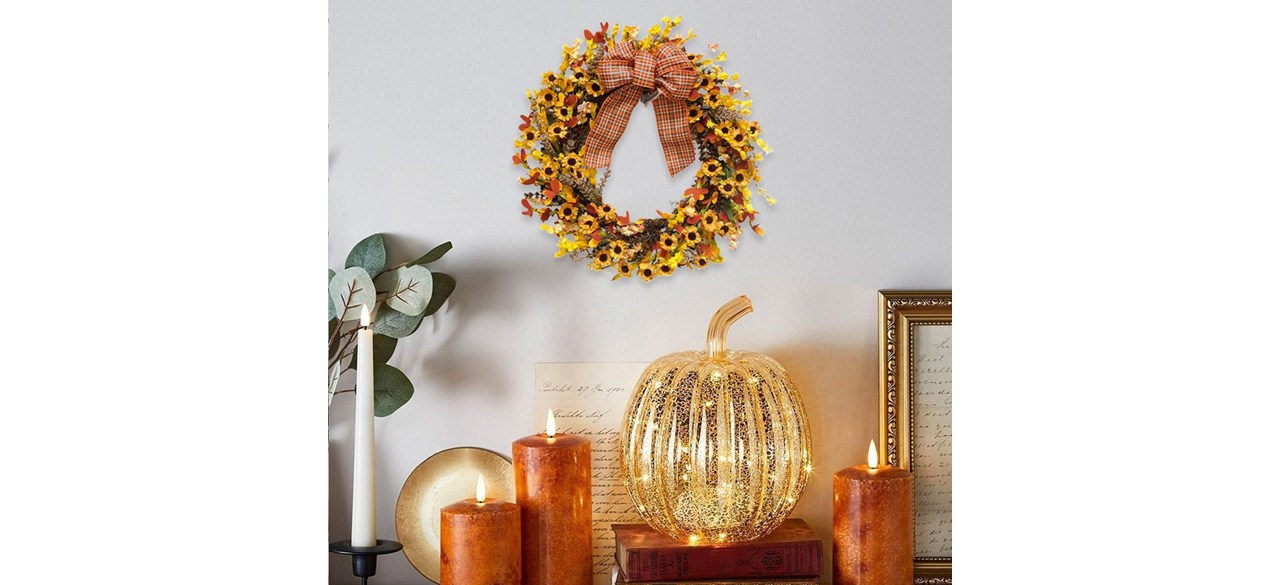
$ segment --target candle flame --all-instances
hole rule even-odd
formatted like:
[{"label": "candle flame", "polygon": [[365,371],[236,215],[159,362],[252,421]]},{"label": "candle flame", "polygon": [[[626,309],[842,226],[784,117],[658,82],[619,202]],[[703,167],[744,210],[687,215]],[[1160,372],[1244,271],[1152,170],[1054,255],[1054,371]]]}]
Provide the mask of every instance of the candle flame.
[{"label": "candle flame", "polygon": [[548,410],[546,422],[546,435],[550,438],[554,437],[556,433],[556,424],[553,412],[550,408]]},{"label": "candle flame", "polygon": [[478,476],[476,487],[476,499],[477,503],[483,504],[486,498],[486,486],[483,475]]},{"label": "candle flame", "polygon": [[874,440],[871,440],[867,454],[868,466],[869,469],[874,469],[878,467],[878,452]]},{"label": "candle flame", "polygon": [[369,310],[367,305],[361,305],[361,312],[360,323],[363,328],[369,326],[371,319]]}]

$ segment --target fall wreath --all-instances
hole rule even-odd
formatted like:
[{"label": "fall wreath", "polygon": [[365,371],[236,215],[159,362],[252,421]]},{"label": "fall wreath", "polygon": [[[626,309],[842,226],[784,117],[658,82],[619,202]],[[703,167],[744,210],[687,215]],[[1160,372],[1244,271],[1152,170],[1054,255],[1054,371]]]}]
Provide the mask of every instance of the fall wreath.
[{"label": "fall wreath", "polygon": [[[513,162],[528,171],[520,183],[538,188],[523,195],[524,215],[540,219],[542,229],[559,238],[557,255],[589,260],[591,269],[616,271],[614,279],[638,275],[646,281],[671,274],[682,265],[695,269],[722,262],[721,241],[736,249],[744,222],[762,236],[751,200],[753,188],[771,204],[775,201],[760,187],[757,164],[770,149],[760,136],[760,125],[750,117],[749,92],[741,88],[737,74],[729,75],[718,65],[727,59],[723,51],[713,57],[685,50],[694,35],[691,29],[684,37],[670,34],[681,18],[664,18],[641,38],[637,27],[601,24],[598,32],[584,30],[584,37],[563,48],[563,58],[558,70],[544,72],[540,89],[527,91],[531,114],[522,117]],[[658,211],[658,218],[633,219],[602,199],[612,152],[638,102],[653,106],[668,172],[673,176],[694,163],[700,165],[693,183],[669,212]],[[718,45],[710,44],[710,53],[719,51]]]}]

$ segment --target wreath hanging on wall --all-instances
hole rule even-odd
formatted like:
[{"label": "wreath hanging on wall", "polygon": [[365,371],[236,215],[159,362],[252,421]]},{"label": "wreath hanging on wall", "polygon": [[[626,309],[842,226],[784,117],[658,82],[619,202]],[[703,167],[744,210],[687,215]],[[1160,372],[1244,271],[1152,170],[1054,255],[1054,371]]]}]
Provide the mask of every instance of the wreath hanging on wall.
[{"label": "wreath hanging on wall", "polygon": [[[736,74],[726,74],[719,65],[727,59],[724,51],[712,57],[685,50],[693,35],[671,36],[681,18],[664,18],[641,38],[637,27],[601,24],[599,32],[584,30],[584,37],[565,47],[559,70],[544,72],[539,90],[526,92],[530,103],[530,115],[522,115],[513,163],[528,171],[521,183],[538,189],[524,193],[522,214],[540,219],[542,228],[560,239],[556,255],[589,260],[592,270],[615,270],[614,279],[638,275],[645,281],[672,274],[683,265],[695,270],[723,261],[721,242],[736,250],[744,222],[761,237],[765,231],[756,224],[757,209],[752,205],[752,187],[772,205],[775,201],[758,185],[760,178],[756,164],[771,150],[760,136],[759,123],[749,120],[751,103]],[[640,103],[653,106],[668,172],[673,176],[693,164],[699,165],[695,179],[672,209],[653,218],[633,219],[602,199],[613,148],[621,137],[634,108]],[[713,54],[720,49],[713,43],[707,47]]]}]

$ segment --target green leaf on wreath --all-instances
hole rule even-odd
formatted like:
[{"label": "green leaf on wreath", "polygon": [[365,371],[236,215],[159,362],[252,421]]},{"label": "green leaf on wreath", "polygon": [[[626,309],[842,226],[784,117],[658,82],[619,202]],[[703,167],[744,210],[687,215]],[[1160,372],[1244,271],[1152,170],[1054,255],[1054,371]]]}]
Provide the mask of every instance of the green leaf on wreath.
[{"label": "green leaf on wreath", "polygon": [[378,233],[365,238],[355,245],[347,257],[345,267],[349,268],[358,266],[362,268],[370,275],[376,275],[384,270],[386,263],[386,250],[383,235]]},{"label": "green leaf on wreath", "polygon": [[425,310],[424,315],[432,315],[440,308],[454,291],[456,287],[456,280],[451,276],[445,273],[437,272],[431,274],[433,282],[431,299]]},{"label": "green leaf on wreath", "polygon": [[422,265],[431,263],[438,260],[452,248],[451,242],[446,242],[437,246],[421,257],[409,263],[408,266]]},{"label": "green leaf on wreath", "polygon": [[405,266],[394,271],[395,281],[390,288],[385,302],[388,307],[409,315],[419,315],[424,312],[432,296],[434,286],[430,271],[422,266]]},{"label": "green leaf on wreath", "polygon": [[425,314],[414,316],[399,312],[384,305],[377,313],[373,326],[374,333],[398,339],[412,334],[420,324]]},{"label": "green leaf on wreath", "polygon": [[405,374],[393,366],[385,364],[376,364],[374,368],[375,391],[374,395],[375,415],[379,417],[384,417],[393,413],[402,406],[412,397],[414,390],[412,383]]}]

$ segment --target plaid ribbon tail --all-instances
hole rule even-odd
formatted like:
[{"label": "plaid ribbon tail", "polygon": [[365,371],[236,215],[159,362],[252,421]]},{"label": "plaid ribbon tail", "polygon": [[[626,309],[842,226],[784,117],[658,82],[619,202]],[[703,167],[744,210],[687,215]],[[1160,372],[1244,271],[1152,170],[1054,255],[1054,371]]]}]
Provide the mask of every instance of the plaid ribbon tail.
[{"label": "plaid ribbon tail", "polygon": [[595,118],[591,124],[585,144],[583,159],[586,165],[595,168],[605,168],[611,165],[611,156],[616,144],[625,130],[632,112],[642,96],[642,89],[633,85],[627,85],[612,92],[602,103]]},{"label": "plaid ribbon tail", "polygon": [[655,115],[660,142],[663,148],[665,161],[670,175],[674,176],[690,165],[695,159],[695,148],[684,108],[685,101],[671,98],[665,95],[659,95],[654,101]]},{"label": "plaid ribbon tail", "polygon": [[616,47],[599,65],[601,84],[613,91],[603,102],[591,124],[584,149],[584,163],[594,168],[609,167],[613,149],[625,130],[631,114],[646,89],[656,89],[658,95],[653,102],[657,127],[668,171],[673,176],[694,162],[696,154],[685,111],[686,97],[696,82],[697,74],[689,63],[684,51],[669,43],[659,47],[656,54],[638,52],[632,42]]}]

